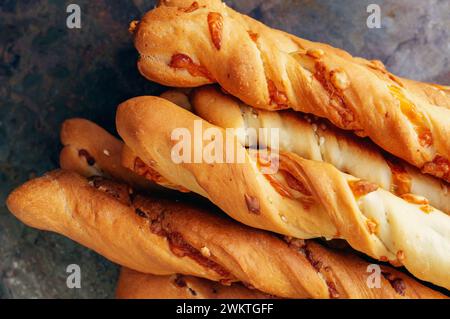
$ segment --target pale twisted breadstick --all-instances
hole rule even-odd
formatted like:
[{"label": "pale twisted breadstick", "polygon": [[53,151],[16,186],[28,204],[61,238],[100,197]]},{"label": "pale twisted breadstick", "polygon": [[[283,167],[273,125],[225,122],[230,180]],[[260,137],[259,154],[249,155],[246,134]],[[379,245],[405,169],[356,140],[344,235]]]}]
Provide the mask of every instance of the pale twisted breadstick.
[{"label": "pale twisted breadstick", "polygon": [[[240,132],[250,129],[258,130],[262,128],[279,129],[279,150],[292,152],[306,159],[328,162],[341,171],[346,172],[356,177],[372,182],[390,191],[406,200],[427,203],[450,215],[450,191],[449,184],[443,181],[421,173],[416,168],[383,153],[370,142],[356,137],[339,130],[322,120],[295,112],[287,111],[272,112],[251,108],[230,95],[226,95],[217,88],[212,86],[207,86],[195,90],[191,95],[195,113],[204,119],[223,128],[241,128]],[[266,136],[258,135],[261,142],[271,148],[271,139]],[[242,144],[247,146],[250,141],[248,135],[238,136]]]},{"label": "pale twisted breadstick", "polygon": [[407,276],[387,267],[382,267],[381,289],[371,289],[366,285],[368,264],[357,257],[338,252],[334,253],[312,242],[288,244],[272,235],[240,225],[230,220],[187,205],[139,195],[131,191],[129,186],[98,177],[88,180],[75,173],[66,171],[56,171],[28,182],[17,189],[8,197],[7,204],[13,214],[28,225],[41,229],[58,232],[98,252],[114,262],[141,272],[165,275],[178,273],[192,275],[224,283],[239,281],[265,292],[282,297],[301,298],[305,297],[322,298],[362,298],[443,297],[442,295],[423,286]]},{"label": "pale twisted breadstick", "polygon": [[[379,260],[389,260],[394,263],[403,265],[417,277],[445,287],[450,287],[450,279],[446,270],[450,265],[450,217],[428,205],[412,204],[373,184],[359,180],[352,176],[343,173],[327,163],[305,160],[291,153],[280,154],[280,170],[275,176],[262,174],[257,162],[244,149],[245,163],[185,163],[175,164],[171,157],[172,147],[179,141],[171,140],[171,134],[175,129],[184,128],[193,136],[192,145],[204,135],[194,136],[195,121],[202,121],[202,133],[213,127],[225,136],[225,132],[194,115],[161,98],[153,97],[140,97],[129,100],[119,106],[116,120],[118,132],[134,155],[125,157],[124,165],[132,169],[137,159],[146,163],[172,183],[180,185],[209,199],[231,216],[245,224],[298,238],[311,238],[318,237],[346,239],[352,247]],[[224,142],[222,153],[226,155],[227,149]],[[238,144],[236,153],[244,146]],[[199,141],[206,146],[209,141]]]},{"label": "pale twisted breadstick", "polygon": [[270,296],[254,289],[250,289],[240,284],[233,284],[226,286],[216,282],[196,277],[179,275],[161,276],[141,273],[123,267],[121,271],[116,290],[116,298],[121,299],[255,299],[270,298]]},{"label": "pale twisted breadstick", "polygon": [[168,1],[146,14],[135,29],[135,44],[141,56],[137,66],[144,76],[162,84],[179,87],[191,87],[217,82],[226,90],[251,106],[273,110],[290,108],[329,119],[332,123],[341,128],[354,131],[361,136],[367,136],[384,149],[428,173],[450,181],[450,116],[448,88],[424,84],[398,78],[386,71],[381,63],[352,57],[348,53],[323,44],[307,41],[268,27],[244,15],[237,13],[218,0],[207,1],[175,0]]}]

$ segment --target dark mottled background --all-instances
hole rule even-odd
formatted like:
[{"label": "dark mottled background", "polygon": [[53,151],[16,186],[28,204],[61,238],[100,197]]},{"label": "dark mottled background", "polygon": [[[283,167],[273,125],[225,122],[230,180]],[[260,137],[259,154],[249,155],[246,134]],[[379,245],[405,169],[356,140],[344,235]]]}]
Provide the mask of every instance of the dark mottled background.
[{"label": "dark mottled background", "polygon": [[[160,93],[162,88],[143,79],[135,69],[136,56],[127,29],[129,21],[137,19],[154,6],[154,1],[132,0],[63,1],[59,0],[0,0],[0,216],[0,298],[98,298],[113,297],[118,268],[96,254],[58,235],[37,231],[24,226],[7,211],[4,201],[11,189],[28,179],[56,167],[59,149],[58,130],[63,119],[77,116],[86,117],[113,131],[115,107],[122,101],[136,95]],[[346,49],[355,55],[380,59],[395,73],[416,79],[450,84],[450,1],[446,0],[368,0],[261,0],[235,1],[228,4],[269,24],[307,38],[324,42]],[[66,6],[70,3],[80,4],[82,11],[82,29],[66,29]],[[382,29],[368,29],[366,25],[366,8],[369,3],[378,3],[382,10]],[[70,290],[66,286],[66,266],[72,263],[80,264],[82,271],[82,288]]]}]

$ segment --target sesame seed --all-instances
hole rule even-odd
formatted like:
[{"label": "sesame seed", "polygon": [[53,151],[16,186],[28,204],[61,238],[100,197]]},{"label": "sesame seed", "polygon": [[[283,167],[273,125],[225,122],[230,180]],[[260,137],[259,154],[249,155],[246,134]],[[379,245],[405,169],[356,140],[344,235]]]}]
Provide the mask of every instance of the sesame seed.
[{"label": "sesame seed", "polygon": [[318,128],[317,124],[313,123],[312,126],[313,131],[316,132]]},{"label": "sesame seed", "polygon": [[319,139],[319,145],[321,146],[325,143],[325,139],[322,135]]},{"label": "sesame seed", "polygon": [[110,156],[110,152],[106,149],[104,149],[103,152],[106,156]]},{"label": "sesame seed", "polygon": [[280,215],[281,220],[286,223],[287,223],[287,219],[284,215]]}]

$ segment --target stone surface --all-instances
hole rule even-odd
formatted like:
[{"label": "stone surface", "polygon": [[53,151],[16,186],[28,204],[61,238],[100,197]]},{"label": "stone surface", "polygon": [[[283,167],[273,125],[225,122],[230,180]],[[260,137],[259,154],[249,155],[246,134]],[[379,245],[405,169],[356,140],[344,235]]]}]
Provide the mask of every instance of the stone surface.
[{"label": "stone surface", "polygon": [[[60,148],[57,132],[63,119],[77,116],[91,119],[113,132],[114,115],[117,104],[130,97],[147,94],[158,94],[164,88],[143,79],[135,68],[136,54],[127,30],[128,22],[139,17],[154,6],[154,1],[132,0],[63,1],[51,0],[1,0],[0,5],[0,258],[0,298],[113,298],[118,268],[93,252],[61,236],[31,229],[18,222],[6,209],[4,201],[11,189],[28,179],[58,166],[58,152]],[[241,11],[257,18],[270,25],[310,39],[329,43],[347,50],[355,55],[381,59],[394,73],[420,80],[437,81],[443,84],[450,84],[450,2],[446,0],[368,0],[264,0],[234,1],[226,2]],[[66,28],[66,6],[70,3],[80,4],[82,12],[82,30],[70,30]],[[66,285],[66,266],[73,263],[80,265],[82,272],[82,289],[68,289]],[[378,3],[382,11],[382,29],[368,29],[366,25],[368,3]]]}]

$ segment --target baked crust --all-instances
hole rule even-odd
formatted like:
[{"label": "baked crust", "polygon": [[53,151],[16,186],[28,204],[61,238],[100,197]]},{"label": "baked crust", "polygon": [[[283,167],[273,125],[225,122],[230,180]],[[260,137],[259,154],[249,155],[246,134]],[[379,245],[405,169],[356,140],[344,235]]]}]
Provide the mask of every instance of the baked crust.
[{"label": "baked crust", "polygon": [[65,121],[62,125],[60,135],[61,142],[64,146],[60,153],[60,166],[65,169],[75,171],[85,176],[115,176],[118,180],[129,183],[140,189],[161,189],[157,184],[152,182],[145,178],[135,174],[130,170],[122,166],[120,158],[122,151],[123,143],[98,125],[85,119],[78,118],[74,118]]},{"label": "baked crust", "polygon": [[[337,127],[353,131],[360,136],[367,136],[385,150],[432,175],[450,182],[450,91],[448,87],[417,82],[400,78],[388,72],[380,61],[370,61],[360,58],[355,58],[346,52],[324,44],[308,41],[268,27],[249,17],[236,12],[218,0],[208,1],[204,0],[196,1],[198,5],[194,10],[186,10],[194,2],[190,0],[161,1],[160,6],[149,12],[143,17],[134,31],[136,47],[140,54],[138,65],[140,72],[149,79],[165,85],[177,87],[194,87],[217,82],[227,91],[253,107],[271,110],[277,110],[290,108],[329,119]],[[211,25],[211,14],[219,18]],[[179,35],[174,41],[173,34]]]},{"label": "baked crust", "polygon": [[161,276],[141,273],[122,267],[116,289],[116,298],[119,299],[265,299],[271,297],[254,289],[250,289],[240,284],[235,283],[228,286],[212,281],[196,277],[179,275]]},{"label": "baked crust", "polygon": [[[377,186],[341,172],[330,164],[304,159],[292,153],[280,153],[280,163],[306,190],[299,199],[282,195],[260,171],[257,164],[245,150],[245,163],[173,163],[171,156],[172,147],[177,143],[170,138],[174,129],[185,128],[193,134],[195,121],[202,121],[199,117],[163,99],[155,97],[139,97],[127,101],[119,106],[116,120],[118,132],[131,150],[145,163],[151,163],[152,167],[168,180],[207,198],[236,220],[251,226],[298,238],[342,238],[348,241],[353,248],[379,260],[388,260],[395,265],[403,265],[418,278],[449,288],[450,284],[446,271],[450,266],[450,237],[450,220],[448,215],[427,205],[427,211],[420,205],[410,203]],[[221,129],[203,120],[203,132],[209,128]],[[227,152],[224,144],[223,155]]]},{"label": "baked crust", "polygon": [[[167,251],[167,242],[154,236],[155,227],[149,227],[146,221],[142,227],[142,217],[157,215],[161,210],[168,211],[165,221],[181,233],[183,238],[206,255],[217,256],[226,268],[231,263],[239,271],[248,273],[260,271],[262,261],[276,269],[271,271],[276,274],[286,274],[286,280],[296,285],[299,280],[302,285],[324,287],[324,280],[328,291],[319,288],[315,297],[364,298],[435,298],[444,296],[421,285],[409,277],[389,267],[381,265],[382,275],[380,288],[369,289],[365,283],[368,277],[367,268],[369,264],[346,250],[333,251],[315,243],[287,238],[283,241],[272,235],[240,225],[210,213],[206,213],[184,204],[169,203],[158,199],[136,199],[141,195],[131,194],[127,186],[98,179],[97,171],[86,170],[83,165],[85,158],[79,156],[72,158],[81,164],[72,163],[75,171],[88,177],[95,175],[89,182],[71,172],[56,172],[28,183],[20,188],[8,198],[8,206],[23,220],[33,226],[63,233],[96,250],[112,260],[122,264],[136,267],[146,272],[160,273],[161,269],[169,273],[175,268],[181,271],[178,263],[170,264],[172,256],[176,250]],[[154,297],[163,297],[165,293],[177,293],[177,297],[192,297],[189,289],[174,290],[167,286],[158,288],[157,293],[145,284],[150,279],[166,283],[169,277],[152,276],[127,271],[119,283],[118,296],[123,298]],[[238,284],[228,287],[190,276],[187,282],[189,287],[193,287],[199,297],[237,297],[245,295],[268,297],[253,289],[247,289]],[[66,135],[66,141],[70,141],[88,128],[99,137],[99,127],[88,121],[71,121],[71,135]],[[104,139],[98,138],[93,141],[81,138],[77,144],[78,148],[103,150],[107,144]],[[250,284],[256,287],[273,286],[268,280],[280,281],[267,270],[263,274],[247,275],[257,281],[263,279],[263,284]],[[98,171],[104,174],[109,161],[116,163],[120,160],[118,152],[113,152],[105,160],[97,161]],[[176,258],[190,271],[190,259],[177,254]],[[118,169],[111,171],[113,179],[122,180],[122,175]],[[279,294],[288,297],[304,296],[297,291]],[[124,208],[132,203],[140,208],[136,216],[136,210]],[[218,296],[209,294],[209,287],[217,287]],[[140,187],[141,183],[136,177],[126,179],[137,182],[132,187]],[[277,284],[271,292],[286,291]],[[307,276],[313,266],[314,276]],[[256,246],[259,238],[261,248]],[[59,206],[63,210],[56,214]],[[69,203],[54,204],[61,201]],[[309,284],[308,280],[316,281]]]},{"label": "baked crust", "polygon": [[[97,188],[86,179],[72,172],[66,171],[55,171],[22,185],[10,195],[7,202],[8,207],[13,214],[28,225],[40,229],[58,232],[96,251],[114,262],[140,272],[164,275],[181,273],[223,282],[243,281],[264,291],[282,296],[303,297],[312,296],[326,298],[328,294],[326,283],[317,279],[317,273],[305,257],[297,253],[291,253],[289,247],[283,242],[258,231],[249,229],[225,219],[204,212],[185,205],[148,197],[135,197],[132,203],[127,204],[113,196],[122,186],[115,186],[114,182]],[[272,264],[271,268],[263,275],[254,265]],[[198,253],[202,247],[208,247],[212,258],[201,257]],[[167,234],[158,234],[158,227],[163,228]],[[184,251],[184,244],[194,248]],[[126,198],[127,192],[119,192]],[[268,250],[274,253],[259,253]]]},{"label": "baked crust", "polygon": [[165,275],[181,273],[224,283],[239,281],[264,292],[281,297],[300,298],[439,298],[445,296],[422,285],[411,278],[389,267],[381,266],[383,274],[379,289],[369,288],[366,284],[368,263],[346,252],[333,252],[311,241],[303,243],[290,240],[284,241],[268,233],[247,227],[225,218],[188,205],[144,196],[131,192],[129,186],[98,177],[89,180],[73,172],[59,170],[51,172],[42,177],[29,181],[12,192],[7,200],[7,206],[14,215],[29,226],[62,234],[96,251],[116,263],[143,273]]},{"label": "baked crust", "polygon": [[[446,213],[450,214],[450,185],[444,181],[422,173],[414,167],[382,151],[367,139],[363,139],[336,128],[329,122],[315,117],[290,111],[283,111],[275,112],[251,108],[232,96],[224,93],[218,88],[214,86],[206,86],[195,90],[191,94],[191,99],[193,106],[193,112],[208,122],[223,128],[238,128],[243,130],[236,132],[244,132],[250,128],[255,130],[275,128],[279,130],[279,149],[283,151],[292,152],[306,159],[328,162],[341,171],[371,182],[401,197],[419,200],[419,198]],[[246,135],[238,136],[241,143],[249,148],[249,139]],[[271,139],[258,135],[264,144],[271,148]]]}]

